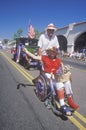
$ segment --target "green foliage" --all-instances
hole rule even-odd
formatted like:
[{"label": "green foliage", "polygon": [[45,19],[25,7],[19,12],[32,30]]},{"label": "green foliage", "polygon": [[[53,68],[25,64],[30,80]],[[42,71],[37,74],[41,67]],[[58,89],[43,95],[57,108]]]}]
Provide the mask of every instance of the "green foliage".
[{"label": "green foliage", "polygon": [[40,32],[37,30],[35,30],[35,38],[38,39],[40,35]]},{"label": "green foliage", "polygon": [[9,40],[10,39],[3,39],[2,44],[7,44]]},{"label": "green foliage", "polygon": [[34,50],[37,48],[34,46],[30,46],[26,48],[28,49],[27,50],[34,54]]},{"label": "green foliage", "polygon": [[14,33],[13,39],[15,40],[16,38],[20,38],[22,35],[23,30],[20,28],[17,30],[18,31]]}]

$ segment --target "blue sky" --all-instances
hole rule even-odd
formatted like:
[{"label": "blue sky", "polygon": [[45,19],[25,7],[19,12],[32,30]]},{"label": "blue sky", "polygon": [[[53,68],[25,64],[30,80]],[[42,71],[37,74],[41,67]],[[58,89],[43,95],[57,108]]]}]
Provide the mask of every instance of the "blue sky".
[{"label": "blue sky", "polygon": [[86,0],[0,0],[0,40],[4,38],[13,39],[13,36],[16,31],[20,28],[23,30],[23,36],[27,36],[29,23],[29,20],[31,20],[31,22],[35,29],[39,30],[40,32],[43,31],[46,26],[50,23],[54,23],[57,28],[63,27],[69,25],[69,24],[74,22],[78,23],[79,22],[86,21]]}]

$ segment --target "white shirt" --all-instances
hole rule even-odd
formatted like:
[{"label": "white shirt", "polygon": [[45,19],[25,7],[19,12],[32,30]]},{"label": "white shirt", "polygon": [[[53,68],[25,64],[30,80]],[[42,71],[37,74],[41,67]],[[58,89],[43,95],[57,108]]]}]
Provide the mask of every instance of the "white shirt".
[{"label": "white shirt", "polygon": [[57,38],[56,35],[53,35],[53,36],[50,40],[47,34],[45,33],[46,34],[42,34],[40,37],[38,42],[38,46],[42,49],[42,55],[46,55],[46,51],[47,49],[52,47],[55,46],[57,48],[59,48],[59,43]]}]

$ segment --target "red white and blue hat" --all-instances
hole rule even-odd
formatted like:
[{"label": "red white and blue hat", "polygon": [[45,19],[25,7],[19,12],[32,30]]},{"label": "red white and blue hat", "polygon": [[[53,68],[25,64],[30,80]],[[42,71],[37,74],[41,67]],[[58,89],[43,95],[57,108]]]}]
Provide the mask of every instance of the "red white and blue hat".
[{"label": "red white and blue hat", "polygon": [[52,51],[56,53],[57,54],[59,54],[59,49],[53,46],[53,47],[47,49],[46,51],[49,52],[47,51]]}]

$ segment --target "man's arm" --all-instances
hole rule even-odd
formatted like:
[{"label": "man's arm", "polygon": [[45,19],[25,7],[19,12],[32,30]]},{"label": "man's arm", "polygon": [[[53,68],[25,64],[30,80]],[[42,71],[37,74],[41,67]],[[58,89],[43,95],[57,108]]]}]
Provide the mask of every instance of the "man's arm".
[{"label": "man's arm", "polygon": [[39,60],[41,60],[41,56],[36,56],[30,52],[25,48],[24,47],[24,52],[34,59]]}]

